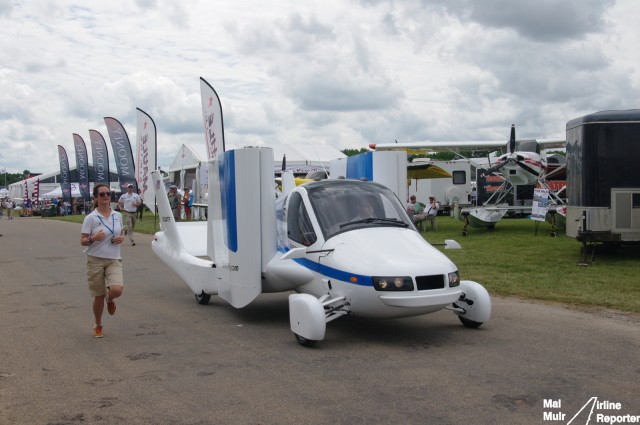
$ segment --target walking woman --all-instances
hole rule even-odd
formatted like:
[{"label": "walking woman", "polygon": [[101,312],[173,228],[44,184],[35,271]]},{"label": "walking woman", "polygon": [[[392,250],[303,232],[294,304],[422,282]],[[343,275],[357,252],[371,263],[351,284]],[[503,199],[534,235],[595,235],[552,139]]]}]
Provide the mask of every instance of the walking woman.
[{"label": "walking woman", "polygon": [[111,208],[111,190],[106,184],[96,184],[93,189],[94,203],[94,209],[84,220],[81,231],[81,245],[87,247],[85,251],[87,255],[87,275],[89,291],[94,298],[93,303],[93,311],[95,319],[93,334],[94,338],[103,338],[102,316],[104,309],[105,301],[110,315],[114,315],[116,308],[115,301],[123,292],[123,274],[120,250],[121,244],[124,240],[122,215]]}]

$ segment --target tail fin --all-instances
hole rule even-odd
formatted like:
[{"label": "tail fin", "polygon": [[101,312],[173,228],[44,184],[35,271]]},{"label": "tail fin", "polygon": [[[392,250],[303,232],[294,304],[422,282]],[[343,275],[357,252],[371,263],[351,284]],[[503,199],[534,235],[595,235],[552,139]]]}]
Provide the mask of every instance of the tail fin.
[{"label": "tail fin", "polygon": [[174,248],[176,252],[182,252],[184,249],[169,202],[168,197],[163,187],[162,177],[160,171],[155,170],[151,172],[151,176],[158,206],[159,217],[161,230],[163,230],[165,235],[168,239],[169,244]]}]

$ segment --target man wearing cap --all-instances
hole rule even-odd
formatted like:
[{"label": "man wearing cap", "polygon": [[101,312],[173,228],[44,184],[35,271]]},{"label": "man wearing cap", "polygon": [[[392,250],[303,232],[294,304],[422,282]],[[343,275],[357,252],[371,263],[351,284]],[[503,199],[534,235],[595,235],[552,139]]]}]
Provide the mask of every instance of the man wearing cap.
[{"label": "man wearing cap", "polygon": [[142,205],[142,198],[136,193],[134,193],[134,186],[130,183],[127,187],[127,192],[120,197],[118,202],[118,206],[121,210],[124,209],[126,218],[126,225],[124,231],[125,235],[128,235],[132,246],[135,246],[135,242],[133,236],[136,220],[137,207]]},{"label": "man wearing cap", "polygon": [[172,210],[175,221],[179,221],[180,217],[180,213],[181,199],[179,194],[177,191],[177,185],[171,185],[167,194],[170,206]]}]

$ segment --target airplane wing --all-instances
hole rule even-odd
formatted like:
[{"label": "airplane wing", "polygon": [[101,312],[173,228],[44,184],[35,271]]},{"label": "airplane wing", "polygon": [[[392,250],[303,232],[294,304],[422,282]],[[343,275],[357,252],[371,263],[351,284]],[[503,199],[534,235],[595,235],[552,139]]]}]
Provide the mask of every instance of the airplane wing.
[{"label": "airplane wing", "polygon": [[539,139],[541,140],[536,140],[540,147],[545,149],[556,148],[562,148],[566,147],[566,140],[554,139]]},{"label": "airplane wing", "polygon": [[[456,152],[474,150],[481,150],[494,151],[500,149],[507,149],[508,141],[460,141],[444,142],[425,141],[421,142],[399,143],[387,143],[369,144],[371,150],[405,150],[410,154],[418,154],[426,152],[438,152],[447,151]],[[558,139],[542,139],[535,141],[544,149],[565,147],[567,141]]]},{"label": "airplane wing", "polygon": [[410,154],[417,154],[427,152],[432,152],[447,151],[458,152],[464,150],[486,150],[493,151],[507,147],[507,141],[466,141],[442,142],[424,141],[422,142],[400,143],[386,143],[370,144],[369,147],[374,150],[405,150]]}]

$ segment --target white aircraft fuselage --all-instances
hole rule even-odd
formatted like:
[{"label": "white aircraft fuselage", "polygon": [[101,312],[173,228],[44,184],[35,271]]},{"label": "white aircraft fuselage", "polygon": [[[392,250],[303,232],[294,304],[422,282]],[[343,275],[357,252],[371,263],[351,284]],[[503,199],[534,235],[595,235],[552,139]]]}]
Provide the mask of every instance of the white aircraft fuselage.
[{"label": "white aircraft fuselage", "polygon": [[[272,156],[271,150],[253,148],[227,152],[221,160],[210,163],[208,223],[175,223],[166,196],[157,196],[163,232],[158,232],[152,245],[154,252],[184,280],[201,303],[208,302],[210,295],[217,294],[236,308],[244,307],[262,292],[294,291],[298,293],[289,297],[291,329],[303,346],[324,338],[325,323],[344,315],[383,318],[404,317],[429,313],[450,307],[466,326],[476,327],[490,318],[491,298],[481,285],[472,281],[460,281],[456,266],[439,250],[427,243],[414,227],[403,206],[391,190],[377,183],[348,180],[327,180],[312,182],[285,190],[283,196],[276,200],[273,188],[273,165],[264,159]],[[152,172],[156,187],[161,185],[159,172]],[[206,244],[193,240],[207,238]],[[201,248],[206,245],[206,256]]]}]

